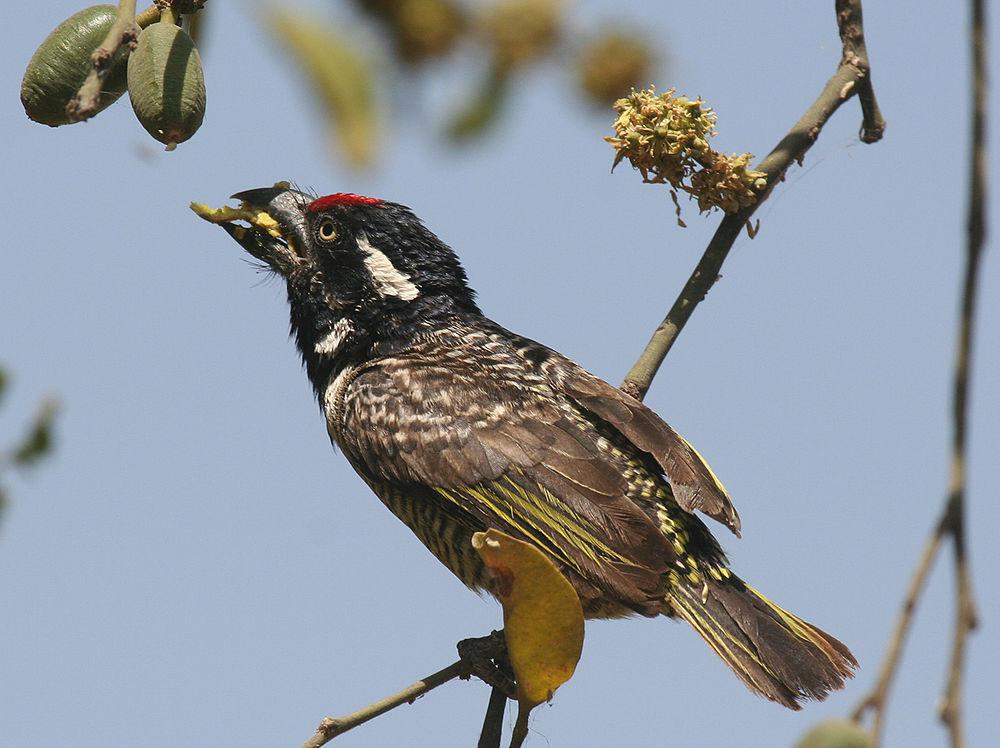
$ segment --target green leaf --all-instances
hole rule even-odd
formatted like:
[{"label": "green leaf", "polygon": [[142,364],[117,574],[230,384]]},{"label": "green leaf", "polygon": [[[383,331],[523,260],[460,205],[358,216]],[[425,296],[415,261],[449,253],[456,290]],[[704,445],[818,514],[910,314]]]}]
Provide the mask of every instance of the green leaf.
[{"label": "green leaf", "polygon": [[505,70],[494,67],[489,70],[470,99],[466,101],[448,124],[446,130],[447,135],[452,141],[465,142],[474,137],[483,135],[497,123],[507,100],[509,77]]},{"label": "green leaf", "polygon": [[336,144],[343,155],[355,167],[366,167],[371,165],[376,155],[378,126],[373,78],[369,64],[346,39],[325,23],[308,14],[277,7],[268,12],[267,19],[269,29],[276,39],[283,44],[310,80],[317,98],[322,106]]},{"label": "green leaf", "polygon": [[48,398],[41,405],[27,436],[15,449],[13,455],[13,464],[24,467],[31,466],[51,451],[53,440],[52,434],[54,421],[58,408],[56,401]]}]

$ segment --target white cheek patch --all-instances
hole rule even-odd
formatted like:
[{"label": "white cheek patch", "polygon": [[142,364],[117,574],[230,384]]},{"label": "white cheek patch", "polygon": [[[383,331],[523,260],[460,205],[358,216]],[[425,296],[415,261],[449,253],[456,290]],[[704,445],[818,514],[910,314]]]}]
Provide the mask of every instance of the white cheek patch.
[{"label": "white cheek patch", "polygon": [[330,332],[326,334],[318,340],[314,347],[315,353],[322,355],[332,356],[336,354],[347,338],[354,330],[354,325],[350,320],[345,318],[337,321]]},{"label": "white cheek patch", "polygon": [[371,245],[364,234],[360,234],[357,241],[359,247],[366,255],[364,261],[373,279],[377,292],[383,296],[395,296],[405,301],[413,300],[420,294],[416,285],[412,282],[407,274],[400,272],[383,252]]}]

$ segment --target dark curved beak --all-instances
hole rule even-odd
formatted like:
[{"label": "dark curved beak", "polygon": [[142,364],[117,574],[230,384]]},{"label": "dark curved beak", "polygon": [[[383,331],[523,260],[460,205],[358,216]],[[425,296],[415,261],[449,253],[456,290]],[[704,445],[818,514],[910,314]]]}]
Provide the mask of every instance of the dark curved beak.
[{"label": "dark curved beak", "polygon": [[232,224],[223,224],[223,228],[251,255],[263,261],[280,273],[287,275],[305,261],[304,249],[308,244],[306,208],[315,198],[305,193],[285,186],[276,186],[242,191],[230,196],[254,208],[266,211],[278,224],[284,242],[257,228],[248,229]]}]

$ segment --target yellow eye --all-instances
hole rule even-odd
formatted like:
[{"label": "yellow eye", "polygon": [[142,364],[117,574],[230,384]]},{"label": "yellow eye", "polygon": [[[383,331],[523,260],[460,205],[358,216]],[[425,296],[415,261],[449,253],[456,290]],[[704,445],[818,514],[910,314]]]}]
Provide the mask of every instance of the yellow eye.
[{"label": "yellow eye", "polygon": [[336,238],[336,228],[333,222],[327,219],[320,224],[318,232],[320,239],[324,241],[331,241]]}]

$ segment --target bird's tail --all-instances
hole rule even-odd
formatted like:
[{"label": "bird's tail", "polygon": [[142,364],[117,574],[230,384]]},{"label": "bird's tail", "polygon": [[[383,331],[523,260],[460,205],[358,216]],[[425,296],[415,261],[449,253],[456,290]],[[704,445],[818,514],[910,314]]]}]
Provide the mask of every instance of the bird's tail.
[{"label": "bird's tail", "polygon": [[845,679],[852,676],[858,663],[848,648],[838,640],[773,603],[752,587],[730,573],[718,580],[705,575],[705,583],[692,584],[678,579],[668,597],[671,612],[689,623],[719,656],[752,691],[797,711],[801,699],[823,699],[831,691],[843,687]]}]

